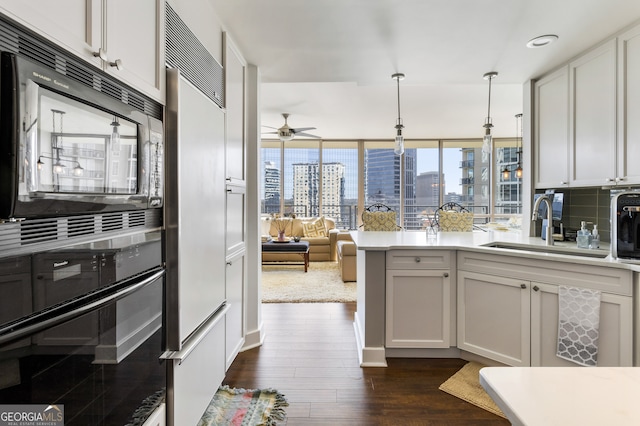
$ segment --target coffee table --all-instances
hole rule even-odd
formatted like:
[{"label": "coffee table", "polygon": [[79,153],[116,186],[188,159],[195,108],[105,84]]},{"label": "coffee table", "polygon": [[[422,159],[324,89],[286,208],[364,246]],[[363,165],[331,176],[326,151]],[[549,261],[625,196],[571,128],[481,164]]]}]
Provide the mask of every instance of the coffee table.
[{"label": "coffee table", "polygon": [[[304,263],[295,263],[287,262],[287,264],[295,264],[304,265],[304,271],[307,272],[309,264],[309,242],[305,241],[293,242],[295,241],[280,242],[274,240],[262,243],[262,253],[269,253],[286,254],[293,253],[301,255]],[[263,259],[262,264],[275,264],[281,262],[275,261],[264,261]]]}]

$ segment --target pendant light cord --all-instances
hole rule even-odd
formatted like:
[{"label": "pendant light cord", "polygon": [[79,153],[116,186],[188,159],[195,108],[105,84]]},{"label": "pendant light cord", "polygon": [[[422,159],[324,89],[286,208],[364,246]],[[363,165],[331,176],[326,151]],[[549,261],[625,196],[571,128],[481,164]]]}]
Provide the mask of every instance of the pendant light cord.
[{"label": "pendant light cord", "polygon": [[396,78],[397,82],[397,96],[398,114],[398,122],[400,125],[401,121],[400,104],[400,96],[399,85],[400,77]]},{"label": "pendant light cord", "polygon": [[493,77],[489,77],[489,85],[488,104],[488,108],[487,119],[490,120],[490,114],[491,96],[491,86]]}]

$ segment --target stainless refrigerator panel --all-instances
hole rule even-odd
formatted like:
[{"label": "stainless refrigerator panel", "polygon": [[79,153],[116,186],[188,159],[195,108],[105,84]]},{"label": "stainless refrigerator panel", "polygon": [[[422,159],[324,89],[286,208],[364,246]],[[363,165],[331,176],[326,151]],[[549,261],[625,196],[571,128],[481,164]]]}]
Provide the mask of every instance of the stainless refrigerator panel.
[{"label": "stainless refrigerator panel", "polygon": [[166,166],[167,178],[165,212],[167,279],[167,339],[168,349],[179,350],[187,338],[225,302],[225,211],[224,142],[225,124],[223,111],[182,77],[177,69],[168,69],[167,74],[166,143]]}]

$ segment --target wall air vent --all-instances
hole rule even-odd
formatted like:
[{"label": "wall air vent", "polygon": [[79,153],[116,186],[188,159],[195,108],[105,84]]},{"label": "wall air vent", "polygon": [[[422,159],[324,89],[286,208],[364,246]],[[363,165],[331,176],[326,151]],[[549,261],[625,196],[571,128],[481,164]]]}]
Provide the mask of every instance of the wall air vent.
[{"label": "wall air vent", "polygon": [[58,219],[54,218],[50,219],[44,219],[21,223],[21,232],[20,239],[22,245],[35,244],[50,241],[57,241],[59,232],[58,227]]},{"label": "wall air vent", "polygon": [[88,64],[62,49],[46,39],[4,16],[0,14],[0,50],[14,53],[29,59],[58,72],[86,86],[102,92],[147,114],[161,121],[163,113],[161,104],[129,87],[124,85],[117,80],[101,70]]},{"label": "wall air vent", "polygon": [[101,215],[101,228],[104,232],[109,231],[120,230],[124,228],[124,219],[122,213],[108,213],[110,214]]},{"label": "wall air vent", "polygon": [[96,229],[94,217],[92,216],[81,216],[77,217],[70,217],[68,220],[68,235],[70,238],[75,237],[94,234]]},{"label": "wall air vent", "polygon": [[128,215],[128,226],[129,228],[138,227],[142,227],[144,226],[146,222],[145,211],[137,211],[133,212],[129,212]]},{"label": "wall air vent", "polygon": [[220,107],[224,107],[224,79],[223,68],[207,50],[188,27],[167,2],[166,4],[166,32],[165,49],[167,66],[179,69],[182,76]]},{"label": "wall air vent", "polygon": [[37,219],[29,219],[18,222],[10,222],[0,223],[0,257],[25,253],[30,253],[80,242],[93,240],[97,235],[101,238],[130,232],[134,230],[156,229],[162,226],[162,209],[139,210],[92,215],[84,215]]}]

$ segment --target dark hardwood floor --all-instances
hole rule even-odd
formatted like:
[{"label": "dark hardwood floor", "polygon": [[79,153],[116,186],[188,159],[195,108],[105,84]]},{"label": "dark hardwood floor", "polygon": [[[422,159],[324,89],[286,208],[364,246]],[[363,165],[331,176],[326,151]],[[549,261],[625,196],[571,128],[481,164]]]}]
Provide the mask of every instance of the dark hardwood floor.
[{"label": "dark hardwood floor", "polygon": [[388,368],[360,368],[358,362],[353,325],[354,303],[311,303],[307,304],[263,304],[263,316],[266,338],[262,346],[239,354],[227,373],[224,383],[233,387],[254,388],[272,387],[284,394],[289,402],[286,425],[330,425],[334,426],[381,425],[509,425],[506,420],[439,390],[439,386],[467,362],[460,359],[388,359]]}]

